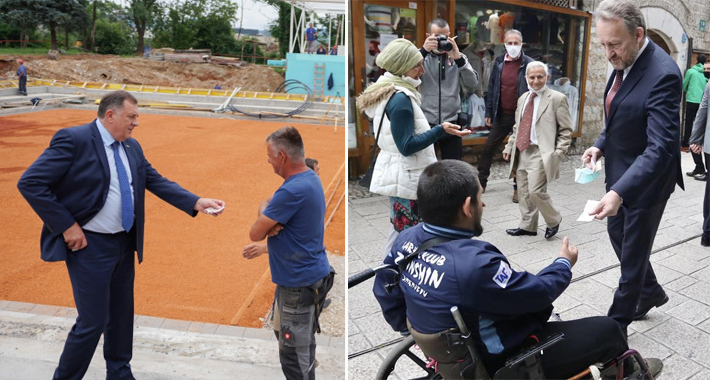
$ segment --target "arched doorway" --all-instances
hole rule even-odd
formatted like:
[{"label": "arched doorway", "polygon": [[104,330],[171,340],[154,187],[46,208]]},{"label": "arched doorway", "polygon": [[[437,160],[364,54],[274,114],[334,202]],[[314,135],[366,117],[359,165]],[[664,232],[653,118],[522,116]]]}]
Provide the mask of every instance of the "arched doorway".
[{"label": "arched doorway", "polygon": [[647,33],[650,39],[668,53],[675,62],[683,73],[687,68],[688,41],[686,33],[683,26],[676,16],[662,8],[656,7],[642,7],[641,10],[646,21]]},{"label": "arched doorway", "polygon": [[671,56],[671,50],[663,36],[654,30],[648,30],[647,33],[649,38],[656,44],[660,47],[667,53]]}]

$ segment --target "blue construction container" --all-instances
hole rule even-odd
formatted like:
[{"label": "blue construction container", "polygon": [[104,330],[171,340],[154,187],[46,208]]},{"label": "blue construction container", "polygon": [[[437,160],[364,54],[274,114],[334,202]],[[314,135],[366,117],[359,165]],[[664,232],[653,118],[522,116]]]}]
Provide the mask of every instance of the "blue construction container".
[{"label": "blue construction container", "polygon": [[[288,53],[286,58],[287,60],[286,80],[293,79],[302,82],[312,89],[314,85],[315,64],[325,64],[325,71],[323,87],[323,94],[330,96],[346,96],[346,56],[307,54]],[[333,85],[332,89],[328,90],[328,83],[331,73],[333,77]]]},{"label": "blue construction container", "polygon": [[284,59],[280,59],[282,60],[267,60],[267,65],[271,66],[275,66],[282,67],[286,66],[286,60]]}]

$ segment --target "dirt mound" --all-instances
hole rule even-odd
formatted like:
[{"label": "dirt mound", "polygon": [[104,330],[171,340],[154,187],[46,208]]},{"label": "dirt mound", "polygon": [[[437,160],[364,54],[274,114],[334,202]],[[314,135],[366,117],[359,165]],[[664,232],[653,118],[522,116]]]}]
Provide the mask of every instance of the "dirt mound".
[{"label": "dirt mound", "polygon": [[[205,88],[213,88],[218,82],[224,90],[239,87],[248,91],[272,92],[284,81],[284,77],[277,73],[270,67],[251,64],[241,67],[208,64],[178,63],[155,61],[137,57],[133,58],[125,58],[109,55],[66,55],[55,61],[39,56],[15,57],[24,59],[28,70],[28,77],[33,78],[94,82],[180,87]],[[6,62],[0,61],[0,79],[15,80],[18,65],[15,61]]]}]

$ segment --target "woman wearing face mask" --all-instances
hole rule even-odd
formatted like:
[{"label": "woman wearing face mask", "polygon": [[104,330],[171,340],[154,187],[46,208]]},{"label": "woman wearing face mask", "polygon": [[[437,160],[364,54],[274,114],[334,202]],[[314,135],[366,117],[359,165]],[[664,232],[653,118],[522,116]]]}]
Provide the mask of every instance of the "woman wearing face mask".
[{"label": "woman wearing face mask", "polygon": [[467,130],[461,131],[458,125],[445,122],[431,128],[420,107],[421,97],[417,89],[421,82],[420,77],[426,73],[422,65],[423,58],[419,50],[407,39],[396,39],[388,44],[376,58],[376,65],[387,71],[357,98],[357,107],[373,119],[374,134],[379,132],[377,144],[381,150],[376,160],[370,187],[371,192],[390,197],[390,220],[392,224],[386,249],[388,254],[396,235],[406,228],[416,225],[419,221],[416,198],[416,191],[419,177],[424,168],[437,160],[435,154],[433,143],[446,133],[458,136],[464,136],[471,133]]}]

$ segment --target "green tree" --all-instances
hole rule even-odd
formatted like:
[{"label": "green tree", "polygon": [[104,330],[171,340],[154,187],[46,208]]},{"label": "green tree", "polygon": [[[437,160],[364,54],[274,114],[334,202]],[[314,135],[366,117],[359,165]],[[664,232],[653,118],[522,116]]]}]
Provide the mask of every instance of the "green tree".
[{"label": "green tree", "polygon": [[[290,31],[291,9],[291,4],[277,0],[258,0],[275,7],[278,11],[278,19],[271,23],[270,28],[270,34],[278,41],[280,54],[285,57],[289,50]],[[300,19],[302,10],[296,7],[295,12],[295,22]],[[300,52],[300,48],[297,43],[294,48],[294,52]]]},{"label": "green tree", "polygon": [[194,48],[205,49],[210,49],[215,52],[236,54],[238,48],[231,25],[236,19],[237,5],[230,0],[211,0],[203,1],[190,0],[186,1],[174,1],[160,6],[154,14],[152,31],[153,37],[153,43],[157,46],[167,46],[178,49]]},{"label": "green tree", "polygon": [[157,0],[131,0],[130,4],[130,8],[137,35],[137,44],[136,55],[142,56],[144,47],[144,37],[146,30],[149,26],[152,19],[151,15],[153,14],[157,5]]},{"label": "green tree", "polygon": [[118,21],[112,22],[106,19],[98,19],[95,26],[95,48],[97,53],[104,54],[128,55],[134,53],[135,41],[132,37],[133,35],[132,30],[124,21]]},{"label": "green tree", "polygon": [[[317,40],[326,46],[333,46],[336,42],[336,37],[338,37],[338,33],[339,21],[343,16],[338,17],[330,15],[326,15],[325,17],[316,17],[318,23],[314,23],[314,28],[316,28],[318,32],[317,36]],[[328,29],[329,25],[331,26],[330,33],[330,41],[328,41],[329,33]],[[342,39],[342,36],[339,37]]]},{"label": "green tree", "polygon": [[66,7],[64,10],[68,16],[68,20],[61,25],[64,32],[64,39],[65,47],[68,51],[69,47],[69,34],[76,32],[83,32],[89,23],[89,17],[87,11],[87,0],[76,0],[74,1],[67,2]]},{"label": "green tree", "polygon": [[192,25],[193,21],[191,17],[182,9],[183,3],[176,1],[172,3],[162,5],[156,9],[153,20],[154,22],[152,27],[153,43],[155,47],[170,47],[178,49],[184,49],[189,48],[195,39],[195,30]]},{"label": "green tree", "polygon": [[37,15],[43,7],[43,0],[0,0],[0,21],[7,23],[10,27],[19,30],[19,39],[22,40],[21,47],[24,48],[28,46],[25,41],[29,39],[29,34],[40,24]]}]

